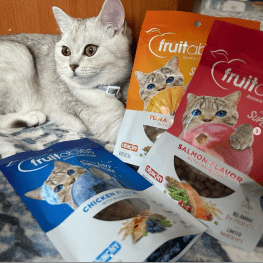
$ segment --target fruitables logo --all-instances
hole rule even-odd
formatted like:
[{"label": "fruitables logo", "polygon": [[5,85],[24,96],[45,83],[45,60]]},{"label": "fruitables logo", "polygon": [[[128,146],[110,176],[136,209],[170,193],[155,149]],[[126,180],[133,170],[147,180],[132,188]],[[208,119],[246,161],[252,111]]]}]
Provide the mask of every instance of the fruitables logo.
[{"label": "fruitables logo", "polygon": [[188,43],[190,42],[183,40],[178,40],[178,38],[175,33],[170,32],[166,33],[161,33],[160,29],[156,28],[153,28],[145,32],[150,35],[153,34],[155,35],[150,39],[149,44],[149,49],[151,53],[157,57],[164,58],[168,56],[172,53],[177,54],[201,56],[204,48],[206,46],[199,42]]},{"label": "fruitables logo", "polygon": [[247,74],[249,67],[245,61],[240,59],[236,59],[228,60],[228,53],[224,50],[217,50],[215,51],[210,51],[215,58],[220,57],[221,59],[220,61],[216,62],[213,66],[211,70],[211,74],[214,81],[219,87],[225,90],[229,90],[234,86],[252,93],[254,93],[259,96],[263,96],[263,84],[258,83],[258,78],[252,75]]}]

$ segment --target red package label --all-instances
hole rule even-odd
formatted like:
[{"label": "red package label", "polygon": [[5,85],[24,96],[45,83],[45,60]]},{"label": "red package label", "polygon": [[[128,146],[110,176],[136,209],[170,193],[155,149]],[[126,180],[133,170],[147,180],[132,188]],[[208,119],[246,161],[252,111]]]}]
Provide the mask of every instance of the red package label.
[{"label": "red package label", "polygon": [[263,32],[235,25],[220,21],[215,21],[207,41],[207,45],[204,50],[200,63],[192,80],[178,108],[175,116],[173,126],[167,131],[178,137],[187,143],[209,154],[223,162],[249,176],[257,182],[263,185],[262,167],[263,153],[263,135],[262,131],[263,125],[263,69],[262,65],[263,55],[262,49],[263,36]]},{"label": "red package label", "polygon": [[135,145],[128,143],[124,142],[121,144],[121,148],[132,151],[137,152],[138,151],[138,147],[139,146]]},{"label": "red package label", "polygon": [[148,165],[147,165],[145,169],[146,172],[153,178],[158,182],[161,183],[163,182],[163,176],[161,175]]}]

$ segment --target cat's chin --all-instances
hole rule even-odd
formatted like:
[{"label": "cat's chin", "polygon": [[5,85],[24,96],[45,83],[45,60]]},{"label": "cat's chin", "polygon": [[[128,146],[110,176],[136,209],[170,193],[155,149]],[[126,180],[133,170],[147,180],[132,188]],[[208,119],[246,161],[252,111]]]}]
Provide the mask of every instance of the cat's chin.
[{"label": "cat's chin", "polygon": [[77,75],[73,75],[75,76],[70,77],[71,80],[76,83],[80,85],[84,85],[84,86],[88,85],[89,82],[88,79]]},{"label": "cat's chin", "polygon": [[89,89],[93,88],[92,82],[91,80],[84,77],[83,77],[76,75],[64,76],[66,75],[60,75],[61,79],[66,83],[69,88],[74,88],[85,89]]}]

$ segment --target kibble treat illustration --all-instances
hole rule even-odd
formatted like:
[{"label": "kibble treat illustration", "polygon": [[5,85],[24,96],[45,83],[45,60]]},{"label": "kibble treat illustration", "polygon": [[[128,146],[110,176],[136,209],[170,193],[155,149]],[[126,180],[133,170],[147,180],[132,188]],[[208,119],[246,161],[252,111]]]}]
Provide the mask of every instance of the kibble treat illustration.
[{"label": "kibble treat illustration", "polygon": [[128,235],[132,235],[133,242],[137,242],[138,240],[144,236],[147,236],[147,232],[153,233],[157,233],[165,231],[166,227],[170,227],[173,225],[169,222],[171,221],[166,221],[166,217],[162,216],[163,215],[153,213],[148,210],[144,210],[146,211],[143,211],[131,220],[126,221],[128,222],[123,223],[124,227],[120,229],[119,233],[118,234],[122,233],[124,230],[124,234],[122,239],[125,239]]},{"label": "kibble treat illustration", "polygon": [[213,215],[214,215],[220,219],[218,215],[218,213],[223,214],[220,210],[215,208],[215,205],[210,202],[206,202],[197,192],[194,188],[192,188],[189,184],[180,182],[174,178],[170,177],[171,176],[166,176],[165,178],[167,182],[167,186],[170,192],[169,195],[174,199],[179,201],[178,204],[183,208],[194,215],[197,218],[204,219],[202,220],[212,221],[213,219]]}]

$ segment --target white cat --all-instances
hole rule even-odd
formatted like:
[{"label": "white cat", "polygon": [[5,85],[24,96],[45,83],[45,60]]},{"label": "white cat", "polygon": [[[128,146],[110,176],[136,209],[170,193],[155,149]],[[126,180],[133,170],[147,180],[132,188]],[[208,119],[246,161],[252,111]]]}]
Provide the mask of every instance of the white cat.
[{"label": "white cat", "polygon": [[108,142],[108,149],[112,150],[117,137],[125,110],[123,103],[113,96],[96,87],[112,85],[121,87],[123,96],[126,97],[132,65],[131,49],[132,35],[131,31],[126,25],[124,18],[124,10],[120,0],[106,0],[98,17],[83,19],[76,19],[69,16],[57,7],[53,7],[53,12],[62,33],[62,36],[54,35],[28,34],[10,35],[0,36],[0,129],[5,129],[23,126],[29,127],[43,124],[47,117],[58,122],[64,128],[91,132],[97,139]]}]

